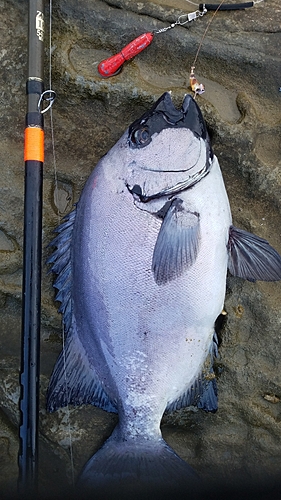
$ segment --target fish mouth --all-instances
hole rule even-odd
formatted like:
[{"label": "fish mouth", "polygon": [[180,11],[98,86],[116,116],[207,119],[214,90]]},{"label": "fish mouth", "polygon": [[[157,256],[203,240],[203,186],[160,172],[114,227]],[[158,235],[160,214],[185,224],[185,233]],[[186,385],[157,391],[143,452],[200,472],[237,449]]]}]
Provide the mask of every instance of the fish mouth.
[{"label": "fish mouth", "polygon": [[205,122],[199,107],[191,95],[187,94],[184,97],[181,109],[176,109],[169,92],[165,92],[156,102],[151,109],[146,112],[138,119],[130,125],[128,132],[128,143],[131,149],[140,149],[145,147],[151,142],[153,134],[160,133],[163,129],[170,128],[185,128],[190,130],[196,138],[202,139],[208,142],[211,155],[211,149],[210,142]]}]

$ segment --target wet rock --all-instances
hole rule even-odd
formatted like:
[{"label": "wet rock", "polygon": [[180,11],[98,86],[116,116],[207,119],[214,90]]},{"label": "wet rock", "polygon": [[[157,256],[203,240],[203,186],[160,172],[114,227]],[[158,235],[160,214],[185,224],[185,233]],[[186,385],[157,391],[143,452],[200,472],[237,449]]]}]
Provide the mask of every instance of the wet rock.
[{"label": "wet rock", "polygon": [[8,252],[12,252],[14,249],[14,245],[12,241],[5,233],[5,232],[0,230],[0,251]]},{"label": "wet rock", "polygon": [[10,420],[7,417],[1,410],[0,412],[0,475],[1,491],[4,492],[12,497],[16,492],[16,484],[14,478],[17,477],[18,471],[17,461],[18,443],[18,437],[17,428],[11,424]]},{"label": "wet rock", "polygon": [[71,209],[73,201],[72,194],[72,186],[67,183],[59,181],[55,181],[53,189],[53,207],[55,211],[59,214],[64,214]]},{"label": "wet rock", "polygon": [[[52,59],[53,88],[58,94],[53,110],[53,131],[48,112],[45,117],[46,157],[44,168],[43,247],[45,260],[50,251],[47,247],[53,236],[53,230],[77,200],[87,178],[97,161],[115,143],[129,123],[141,114],[166,90],[171,90],[175,103],[180,106],[184,93],[189,92],[188,81],[190,69],[212,13],[185,25],[155,36],[151,45],[134,59],[124,64],[122,72],[110,79],[102,79],[97,71],[99,61],[115,53],[137,36],[145,32],[162,28],[174,22],[181,14],[194,11],[196,7],[183,0],[132,2],[126,0],[96,1],[59,0],[53,7]],[[220,161],[233,213],[234,224],[268,239],[281,253],[280,142],[280,31],[281,13],[279,0],[272,0],[243,11],[217,12],[203,41],[196,66],[198,77],[206,86],[205,95],[196,97],[208,124],[214,150]],[[191,407],[163,418],[163,433],[169,444],[206,479],[235,483],[238,479],[265,478],[273,482],[280,471],[281,413],[280,351],[281,347],[280,283],[249,283],[229,276],[225,305],[226,315],[219,328],[220,345],[216,368],[219,392],[219,411],[215,414],[206,414]],[[0,132],[0,303],[1,311],[0,334],[1,357],[0,368],[0,455],[1,461],[0,488],[12,491],[17,481],[17,440],[20,354],[22,238],[23,228],[23,195],[24,175],[22,147],[25,107],[27,2],[8,0],[0,14],[2,38],[0,79],[1,83],[0,102],[3,120]],[[40,399],[40,484],[43,491],[52,484],[70,485],[88,459],[110,435],[117,417],[90,406],[64,409],[50,415],[45,412],[45,395],[51,371],[61,347],[62,337],[61,319],[56,310],[51,277],[44,266],[42,290],[41,386]],[[54,163],[52,135],[56,154]]]}]

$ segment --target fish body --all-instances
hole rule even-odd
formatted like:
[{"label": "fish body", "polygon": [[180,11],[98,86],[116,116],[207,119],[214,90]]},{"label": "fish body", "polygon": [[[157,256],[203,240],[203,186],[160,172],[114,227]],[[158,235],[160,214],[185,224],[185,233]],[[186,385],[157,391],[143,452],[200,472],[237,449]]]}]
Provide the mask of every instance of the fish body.
[{"label": "fish body", "polygon": [[[169,93],[165,93],[150,110],[132,124],[117,143],[98,164],[87,181],[77,207],[58,230],[59,234],[53,243],[57,248],[50,260],[58,277],[55,283],[67,332],[65,351],[59,358],[51,379],[48,395],[48,407],[50,411],[67,404],[91,403],[108,411],[118,412],[119,422],[112,435],[98,453],[91,458],[81,476],[80,483],[89,487],[103,487],[112,482],[135,481],[143,485],[175,485],[195,480],[195,472],[171,450],[162,438],[160,424],[163,412],[193,404],[207,411],[217,411],[217,390],[212,365],[216,350],[215,321],[223,308],[225,293],[227,266],[236,275],[250,279],[281,279],[281,257],[264,240],[232,226],[230,207],[218,161],[213,154],[201,111],[190,95],[185,97],[181,110],[175,109]],[[273,263],[270,270],[256,271],[257,261],[263,259],[267,250]],[[245,253],[250,247],[254,256],[245,263]]]},{"label": "fish body", "polygon": [[[144,434],[160,433],[159,424],[165,408],[180,396],[194,381],[203,365],[213,339],[215,320],[223,308],[226,282],[228,233],[231,221],[228,202],[217,160],[213,165],[210,173],[190,190],[180,194],[185,210],[176,215],[183,218],[182,225],[192,212],[200,213],[200,246],[195,264],[176,278],[161,284],[157,283],[151,268],[153,252],[163,220],[149,211],[149,203],[136,205],[129,190],[124,188],[124,182],[120,178],[120,188],[116,190],[116,184],[112,178],[112,169],[107,157],[94,171],[80,200],[74,236],[74,246],[77,250],[74,271],[76,287],[73,312],[76,319],[77,329],[84,341],[87,332],[89,348],[95,331],[95,343],[88,354],[95,369],[102,365],[98,378],[104,378],[104,389],[112,401],[117,401],[119,417],[124,413],[124,432]],[[120,142],[127,156],[126,135]],[[153,200],[151,210],[155,210]],[[104,365],[108,371],[104,374]],[[167,203],[161,199],[160,204]],[[151,430],[152,418],[154,423]]]}]

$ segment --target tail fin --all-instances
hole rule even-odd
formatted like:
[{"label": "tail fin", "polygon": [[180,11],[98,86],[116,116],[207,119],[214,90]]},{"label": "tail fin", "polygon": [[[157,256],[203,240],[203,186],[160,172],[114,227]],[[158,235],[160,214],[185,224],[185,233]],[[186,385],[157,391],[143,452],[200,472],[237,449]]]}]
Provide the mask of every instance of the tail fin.
[{"label": "tail fin", "polygon": [[138,440],[122,441],[116,440],[113,434],[99,451],[89,460],[81,474],[78,482],[79,492],[83,492],[86,498],[91,494],[95,493],[95,498],[112,499],[139,499],[186,498],[186,495],[198,487],[199,479],[195,471],[174,452],[162,438],[153,442],[143,441],[138,444]]}]

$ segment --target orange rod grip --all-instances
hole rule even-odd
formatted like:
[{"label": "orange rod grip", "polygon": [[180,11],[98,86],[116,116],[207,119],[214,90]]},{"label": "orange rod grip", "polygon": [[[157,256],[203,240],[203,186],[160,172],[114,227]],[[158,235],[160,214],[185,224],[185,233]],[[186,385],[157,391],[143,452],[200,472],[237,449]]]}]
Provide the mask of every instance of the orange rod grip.
[{"label": "orange rod grip", "polygon": [[28,127],[25,129],[24,148],[24,161],[34,160],[37,161],[44,162],[44,132],[41,128],[37,127]]}]

